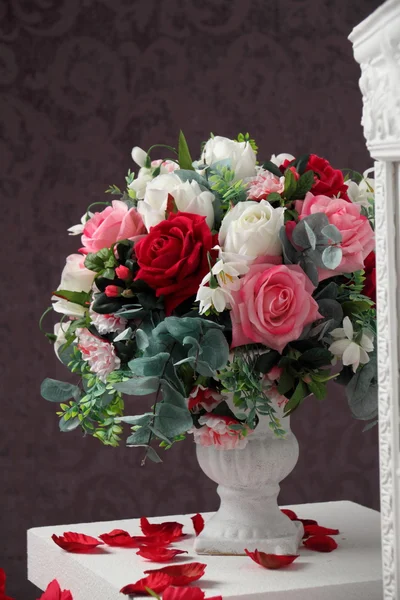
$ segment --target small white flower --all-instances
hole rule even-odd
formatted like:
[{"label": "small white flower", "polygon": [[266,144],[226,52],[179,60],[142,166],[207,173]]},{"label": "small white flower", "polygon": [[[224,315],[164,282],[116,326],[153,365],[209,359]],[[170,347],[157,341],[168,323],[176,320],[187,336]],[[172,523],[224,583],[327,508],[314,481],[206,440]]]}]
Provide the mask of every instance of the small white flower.
[{"label": "small white flower", "polygon": [[351,365],[355,373],[359,365],[368,363],[370,359],[368,353],[373,351],[374,347],[372,334],[367,331],[362,333],[358,342],[354,341],[354,329],[349,317],[345,317],[343,321],[343,328],[338,328],[331,331],[330,334],[335,340],[329,347],[330,352],[337,357],[341,358],[343,365],[347,366]]},{"label": "small white flower", "polygon": [[370,168],[363,173],[363,178],[359,184],[352,180],[346,181],[347,187],[348,185],[347,193],[352,202],[368,208],[374,198],[375,180],[369,176],[374,170],[374,168]]},{"label": "small white flower", "polygon": [[200,302],[199,313],[203,314],[211,308],[213,308],[219,313],[224,311],[228,304],[230,299],[230,295],[228,291],[223,289],[219,287],[215,288],[212,288],[207,285],[202,285],[199,289],[196,297],[196,301]]},{"label": "small white flower", "polygon": [[85,212],[81,219],[81,223],[70,227],[67,231],[69,232],[69,235],[74,235],[72,236],[80,235],[83,233],[84,227],[87,221],[91,219],[93,217],[93,213],[89,212]]}]

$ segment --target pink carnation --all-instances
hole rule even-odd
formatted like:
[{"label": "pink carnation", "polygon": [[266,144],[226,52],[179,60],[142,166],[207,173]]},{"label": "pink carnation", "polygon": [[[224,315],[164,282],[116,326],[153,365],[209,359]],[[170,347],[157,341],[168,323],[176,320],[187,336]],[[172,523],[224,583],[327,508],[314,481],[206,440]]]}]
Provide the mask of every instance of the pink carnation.
[{"label": "pink carnation", "polygon": [[101,381],[106,382],[108,375],[119,368],[121,363],[119,358],[116,356],[114,346],[110,343],[102,340],[93,335],[86,329],[77,329],[78,347],[82,354],[82,358],[89,364],[90,370],[98,376]]},{"label": "pink carnation", "polygon": [[322,317],[318,312],[318,305],[312,297],[314,287],[309,279],[298,265],[253,264],[246,275],[240,280],[241,288],[237,291],[232,291],[233,300],[231,313],[232,327],[232,348],[246,344],[259,343],[281,352],[288,343],[299,338],[305,326]]},{"label": "pink carnation", "polygon": [[199,385],[194,388],[190,394],[189,399],[188,406],[189,410],[201,407],[209,411],[213,410],[223,399],[221,394],[215,390],[211,389]]},{"label": "pink carnation", "polygon": [[266,200],[269,194],[275,192],[281,194],[284,189],[284,177],[278,177],[266,170],[264,170],[259,172],[256,176],[250,179],[248,183],[248,199],[257,201]]},{"label": "pink carnation", "polygon": [[127,326],[128,321],[125,319],[117,316],[113,314],[100,314],[90,309],[89,313],[93,324],[96,328],[100,335],[111,333],[119,333],[125,330]]},{"label": "pink carnation", "polygon": [[135,208],[128,209],[128,206],[123,202],[118,200],[114,200],[111,206],[106,207],[102,212],[96,212],[85,224],[82,237],[82,243],[84,247],[80,251],[85,254],[90,252],[95,253],[102,249],[111,247],[115,242],[125,239],[136,241],[146,233],[146,230],[141,217]]},{"label": "pink carnation", "polygon": [[304,202],[296,201],[296,209],[300,214],[300,220],[314,213],[324,213],[328,217],[329,223],[335,225],[342,235],[341,247],[343,254],[340,265],[335,270],[319,269],[320,280],[342,273],[349,273],[363,269],[365,259],[375,247],[374,233],[367,218],[361,214],[361,208],[358,204],[349,202],[341,198],[332,198],[322,195],[313,195],[310,191],[306,196]]},{"label": "pink carnation", "polygon": [[192,428],[195,443],[205,446],[214,446],[217,448],[226,450],[235,449],[243,449],[247,444],[249,438],[243,436],[241,432],[230,428],[230,426],[239,423],[236,419],[226,416],[221,416],[208,413],[200,417],[199,422],[202,426],[200,429]]}]

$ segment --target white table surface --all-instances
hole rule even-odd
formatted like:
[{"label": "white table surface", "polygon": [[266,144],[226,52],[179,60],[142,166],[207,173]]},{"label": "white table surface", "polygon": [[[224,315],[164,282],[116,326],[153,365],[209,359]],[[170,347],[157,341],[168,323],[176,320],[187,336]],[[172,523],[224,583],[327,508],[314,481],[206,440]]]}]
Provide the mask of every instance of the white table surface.
[{"label": "white table surface", "polygon": [[[340,547],[331,553],[319,553],[300,548],[300,557],[290,567],[279,570],[265,570],[246,557],[223,557],[196,555],[192,548],[194,536],[190,515],[185,515],[150,518],[151,522],[157,523],[166,520],[175,520],[184,524],[184,530],[189,536],[173,545],[189,552],[180,559],[165,564],[151,563],[137,556],[137,549],[115,548],[103,546],[105,552],[97,554],[74,554],[63,551],[50,539],[53,533],[60,535],[66,531],[74,531],[94,536],[108,532],[115,528],[127,530],[131,535],[141,535],[138,519],[54,526],[29,529],[28,534],[28,579],[42,590],[56,577],[63,588],[71,590],[74,600],[117,600],[126,597],[118,592],[124,585],[135,582],[143,576],[143,570],[178,563],[195,561],[207,563],[206,575],[193,585],[198,585],[206,592],[206,596],[222,595],[223,600],[379,600],[383,599],[380,538],[380,516],[378,512],[347,501],[290,506],[300,518],[316,519],[320,525],[340,529],[340,535],[334,537]],[[208,519],[212,513],[205,513],[203,518]],[[135,596],[139,598],[150,596]]]}]

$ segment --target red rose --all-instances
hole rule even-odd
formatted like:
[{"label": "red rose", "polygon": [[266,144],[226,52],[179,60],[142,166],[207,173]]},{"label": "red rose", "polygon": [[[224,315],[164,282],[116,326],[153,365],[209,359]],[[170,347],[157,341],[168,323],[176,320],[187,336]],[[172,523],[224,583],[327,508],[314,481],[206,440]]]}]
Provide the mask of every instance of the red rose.
[{"label": "red rose", "polygon": [[376,302],[376,274],[375,257],[375,253],[373,250],[366,258],[364,262],[365,279],[363,291],[362,293],[370,298],[374,302]]},{"label": "red rose", "polygon": [[209,270],[207,254],[210,252],[216,241],[207,224],[204,216],[181,212],[177,212],[150,229],[150,233],[136,243],[135,249],[139,270],[135,278],[145,281],[150,287],[156,290],[156,295],[165,297],[166,314],[170,315],[176,306],[197,293],[201,281]]},{"label": "red rose", "polygon": [[347,195],[348,186],[344,182],[344,178],[341,171],[333,168],[327,160],[314,154],[311,154],[305,170],[307,171],[312,170],[316,175],[316,179],[310,191],[315,195],[323,195],[331,197],[336,196],[340,193],[340,198],[350,201]]}]

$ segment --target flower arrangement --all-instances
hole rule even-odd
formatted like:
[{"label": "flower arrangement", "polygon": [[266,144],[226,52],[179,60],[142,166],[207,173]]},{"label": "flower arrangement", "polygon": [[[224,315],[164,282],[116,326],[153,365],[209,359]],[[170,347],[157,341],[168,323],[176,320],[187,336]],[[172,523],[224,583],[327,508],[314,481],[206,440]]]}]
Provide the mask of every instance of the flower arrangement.
[{"label": "flower arrangement", "polygon": [[[60,429],[67,432],[79,427],[108,445],[117,446],[125,424],[131,428],[126,444],[145,447],[145,457],[161,461],[154,444],[166,449],[190,432],[197,443],[229,449],[244,447],[262,415],[267,417],[275,436],[285,436],[284,420],[278,416],[277,406],[288,416],[311,394],[323,400],[330,378],[344,385],[353,416],[376,423],[376,334],[373,212],[374,182],[369,175],[334,169],[326,159],[310,154],[294,157],[287,154],[273,155],[269,161],[257,161],[257,146],[247,133],[234,140],[212,135],[202,148],[199,160],[193,161],[182,131],[177,149],[159,144],[145,151],[135,146],[131,156],[139,168],[137,175],[129,170],[124,191],[114,185],[107,190],[112,200],[89,206],[80,224],[70,228],[70,235],[82,235],[79,252],[68,257],[50,309],[63,316],[52,333],[45,334],[54,344],[57,355],[80,380],[77,385],[46,378],[40,390],[46,400],[60,403]],[[150,409],[143,414],[136,414],[134,396],[151,394]],[[154,148],[161,148],[169,157],[153,161]]]}]

